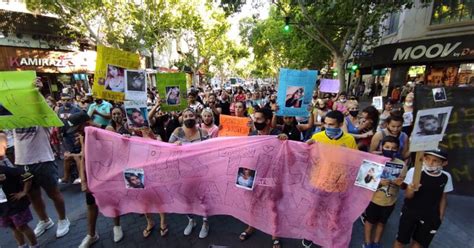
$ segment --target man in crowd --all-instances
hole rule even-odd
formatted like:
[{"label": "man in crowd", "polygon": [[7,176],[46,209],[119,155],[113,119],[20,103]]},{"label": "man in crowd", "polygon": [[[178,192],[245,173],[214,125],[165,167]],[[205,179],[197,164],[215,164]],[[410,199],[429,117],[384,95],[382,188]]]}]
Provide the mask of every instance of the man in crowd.
[{"label": "man in crowd", "polygon": [[93,103],[89,106],[88,113],[94,123],[104,129],[109,125],[111,118],[111,110],[113,106],[108,102],[102,99],[96,98],[94,103]]}]

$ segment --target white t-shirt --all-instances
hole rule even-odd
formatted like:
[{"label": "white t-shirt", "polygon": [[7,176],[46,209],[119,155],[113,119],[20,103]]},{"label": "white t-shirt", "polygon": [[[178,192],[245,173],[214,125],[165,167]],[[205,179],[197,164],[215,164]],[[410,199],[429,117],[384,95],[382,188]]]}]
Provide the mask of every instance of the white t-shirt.
[{"label": "white t-shirt", "polygon": [[[442,172],[439,176],[443,174],[447,176],[448,179],[444,188],[444,191],[442,192],[446,193],[450,192],[454,190],[453,185],[451,174],[443,170],[442,171]],[[412,169],[409,169],[406,175],[404,182],[405,183],[408,185],[412,183],[414,175],[414,167],[410,168]],[[433,177],[437,177],[438,176],[429,175],[428,173],[428,175]]]},{"label": "white t-shirt", "polygon": [[18,128],[14,130],[15,159],[15,164],[20,165],[29,165],[38,163],[42,162],[55,161],[54,155],[50,143],[50,137],[51,131],[49,128],[39,127],[32,127],[30,128]]}]

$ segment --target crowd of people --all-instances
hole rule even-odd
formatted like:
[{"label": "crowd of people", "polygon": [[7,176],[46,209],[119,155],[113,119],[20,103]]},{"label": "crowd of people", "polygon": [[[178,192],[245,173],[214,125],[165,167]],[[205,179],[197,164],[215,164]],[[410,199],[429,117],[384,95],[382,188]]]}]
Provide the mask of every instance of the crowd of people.
[{"label": "crowd of people", "polygon": [[[281,106],[277,105],[276,88],[271,86],[249,90],[239,86],[236,90],[214,90],[210,87],[198,88],[192,87],[187,94],[188,107],[182,111],[164,112],[161,106],[167,102],[162,100],[154,89],[148,89],[148,126],[133,127],[127,123],[127,113],[121,103],[116,103],[86,95],[78,96],[71,92],[64,92],[58,100],[46,96],[48,104],[64,123],[64,127],[56,128],[34,127],[0,131],[0,227],[11,228],[19,247],[39,247],[36,237],[40,236],[55,225],[47,213],[41,188],[53,202],[59,218],[57,222],[56,237],[64,237],[69,231],[69,223],[63,198],[58,185],[67,183],[80,184],[86,198],[88,225],[88,232],[79,247],[89,247],[99,239],[96,230],[98,210],[93,194],[88,189],[84,166],[84,127],[92,126],[129,136],[135,136],[182,145],[200,142],[218,137],[220,128],[219,115],[227,115],[248,118],[249,135],[274,135],[282,141],[289,140],[311,144],[316,142],[350,148],[381,155],[402,166],[403,170],[399,177],[393,180],[382,180],[363,216],[365,220],[364,227],[364,248],[375,248],[380,247],[384,226],[394,209],[401,188],[406,193],[397,237],[393,247],[402,247],[410,243],[415,247],[428,247],[443,219],[446,208],[446,193],[453,190],[451,176],[442,169],[447,163],[447,154],[441,150],[424,152],[421,184],[413,184],[414,168],[408,168],[415,161],[409,151],[409,137],[413,127],[413,112],[414,92],[407,92],[402,101],[386,98],[381,112],[371,105],[360,110],[359,95],[345,93],[331,94],[314,90],[307,117],[280,116],[276,114]],[[113,242],[120,242],[124,235],[120,222],[120,217],[113,218]],[[145,214],[147,222],[143,231],[143,238],[148,238],[156,227],[151,214]],[[197,216],[187,215],[188,224],[183,230],[183,235],[190,235],[197,224]],[[159,234],[164,237],[169,233],[165,212],[160,214]],[[202,216],[202,225],[198,238],[206,238],[211,230],[206,216]],[[238,237],[242,242],[249,239],[256,229],[249,225]],[[28,225],[32,218],[30,202],[39,220],[33,231]],[[64,175],[58,175],[57,159],[64,160]],[[270,245],[274,248],[283,247],[278,237],[273,236]],[[285,99],[286,107],[302,103]],[[311,247],[311,240],[302,240],[303,247]],[[249,178],[249,171],[242,175],[242,183]],[[140,177],[130,175],[130,185]]]}]

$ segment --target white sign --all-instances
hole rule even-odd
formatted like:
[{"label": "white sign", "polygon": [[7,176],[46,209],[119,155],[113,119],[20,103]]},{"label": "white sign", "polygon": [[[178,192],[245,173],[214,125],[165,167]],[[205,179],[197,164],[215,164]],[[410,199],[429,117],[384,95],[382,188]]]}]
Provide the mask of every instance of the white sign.
[{"label": "white sign", "polygon": [[442,140],[448,124],[451,112],[453,107],[443,107],[441,108],[436,108],[420,110],[418,111],[414,125],[414,128],[410,140],[410,152],[416,152],[421,151],[434,150],[438,149],[439,142]]},{"label": "white sign", "polygon": [[437,43],[432,45],[427,48],[425,45],[411,46],[404,49],[400,48],[397,49],[393,58],[393,61],[399,61],[406,60],[410,59],[415,60],[425,57],[430,59],[438,57],[446,57],[451,54],[454,50],[462,44],[462,42],[458,42],[454,44],[450,43],[445,44],[445,45]]}]

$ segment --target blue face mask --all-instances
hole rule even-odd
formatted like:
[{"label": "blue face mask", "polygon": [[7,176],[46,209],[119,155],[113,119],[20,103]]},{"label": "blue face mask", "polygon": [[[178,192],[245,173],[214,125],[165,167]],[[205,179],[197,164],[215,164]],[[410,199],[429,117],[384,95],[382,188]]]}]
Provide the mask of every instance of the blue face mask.
[{"label": "blue face mask", "polygon": [[341,128],[333,128],[327,127],[325,130],[326,134],[329,138],[334,139],[338,137],[339,137],[342,132]]},{"label": "blue face mask", "polygon": [[397,151],[388,150],[384,149],[382,149],[382,153],[384,157],[390,158],[394,158],[397,153]]},{"label": "blue face mask", "polygon": [[71,108],[72,104],[73,103],[67,102],[65,104],[66,109],[67,108]]}]

